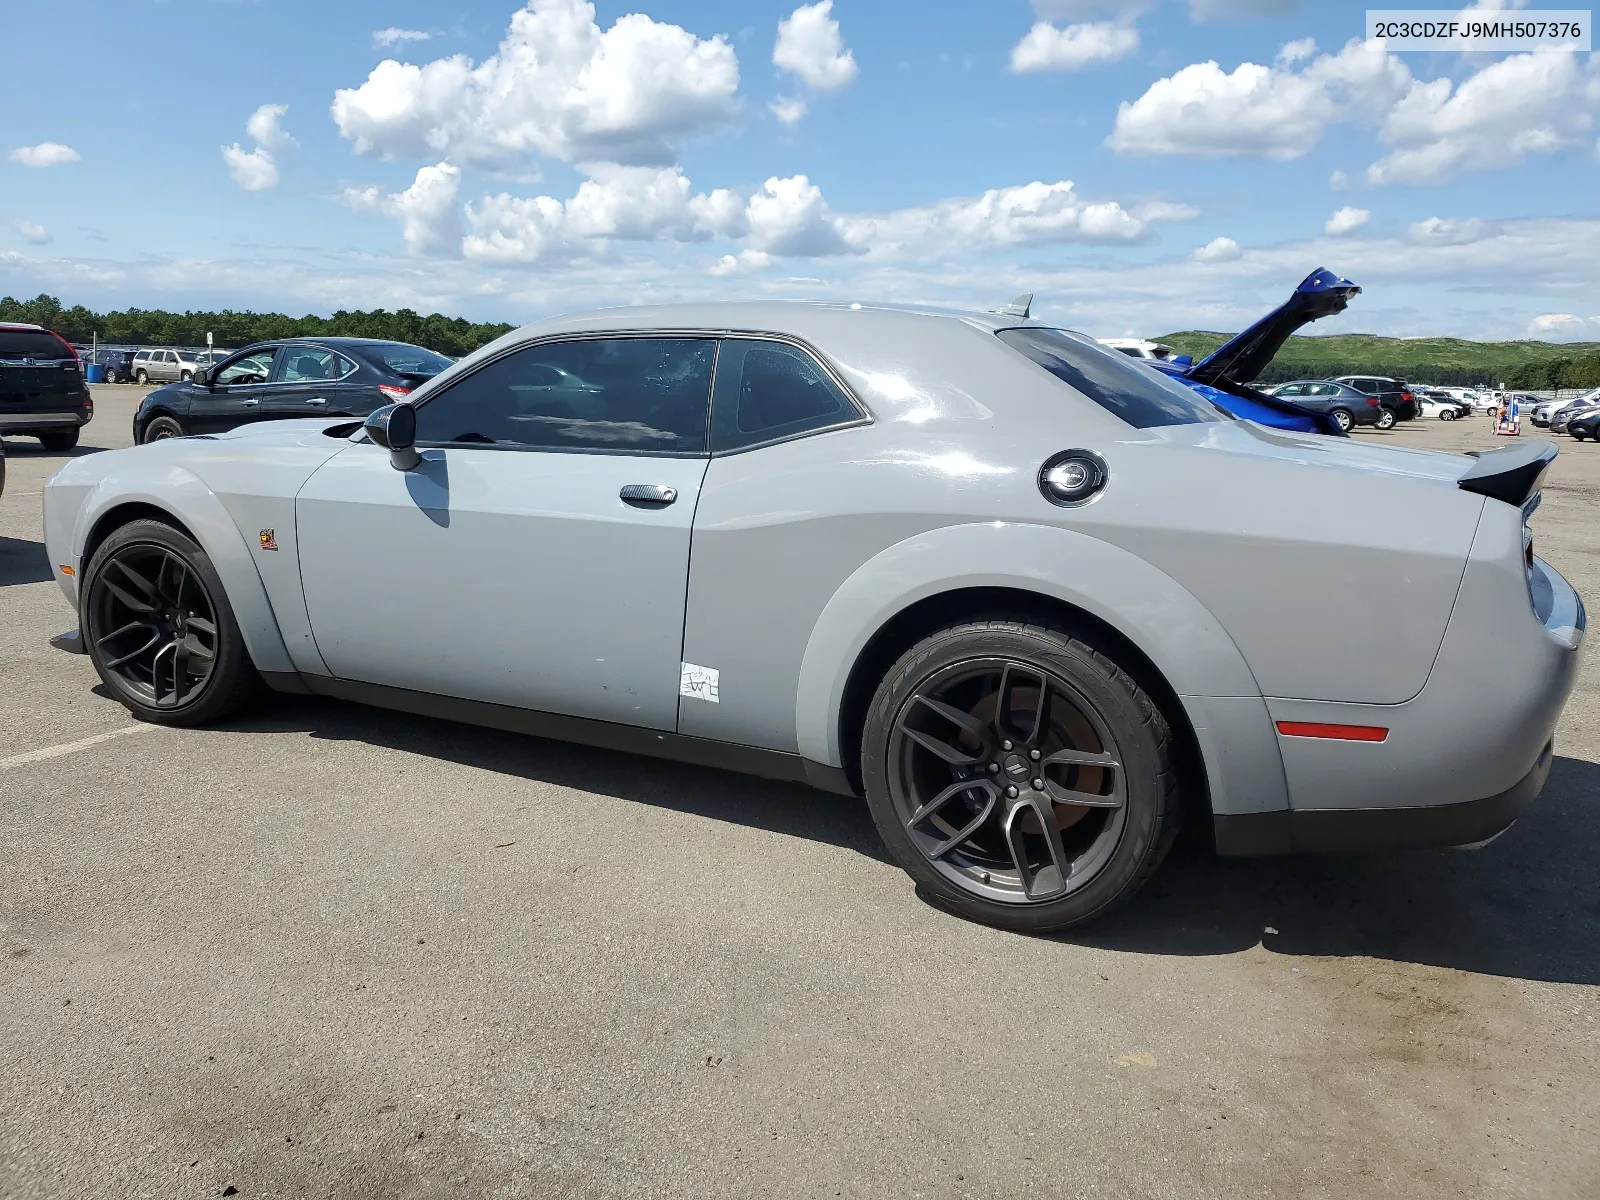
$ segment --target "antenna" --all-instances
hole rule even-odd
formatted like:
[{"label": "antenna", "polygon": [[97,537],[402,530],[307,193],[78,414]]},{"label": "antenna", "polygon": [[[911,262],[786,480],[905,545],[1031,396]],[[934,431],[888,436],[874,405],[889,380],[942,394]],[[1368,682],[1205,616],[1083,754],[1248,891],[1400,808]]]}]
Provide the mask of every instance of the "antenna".
[{"label": "antenna", "polygon": [[1018,297],[1012,302],[995,311],[1002,315],[1025,319],[1029,317],[1034,293],[1029,292]]}]

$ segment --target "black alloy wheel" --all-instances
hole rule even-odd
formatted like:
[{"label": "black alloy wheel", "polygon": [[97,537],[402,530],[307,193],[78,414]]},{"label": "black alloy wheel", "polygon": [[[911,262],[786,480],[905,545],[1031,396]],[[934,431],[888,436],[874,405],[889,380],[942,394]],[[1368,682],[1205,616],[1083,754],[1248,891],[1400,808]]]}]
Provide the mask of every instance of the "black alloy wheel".
[{"label": "black alloy wheel", "polygon": [[884,681],[870,711],[863,744],[863,774],[875,822],[898,862],[940,904],[987,923],[1033,932],[1064,928],[1091,918],[1131,895],[1160,862],[1177,830],[1180,812],[1167,723],[1142,689],[1109,658],[1063,630],[1015,621],[984,621],[940,631],[909,652]]},{"label": "black alloy wheel", "polygon": [[165,724],[198,725],[232,712],[258,692],[262,682],[252,666],[222,584],[205,552],[183,533],[158,521],[140,520],[117,529],[96,551],[86,572],[81,606],[85,644],[101,680],[125,706],[142,719]]},{"label": "black alloy wheel", "polygon": [[170,415],[162,414],[151,419],[144,428],[141,441],[146,444],[175,437],[185,436],[185,432],[180,422]]},{"label": "black alloy wheel", "polygon": [[1346,433],[1350,432],[1354,424],[1353,416],[1347,409],[1337,408],[1332,411],[1332,418],[1341,430]]}]

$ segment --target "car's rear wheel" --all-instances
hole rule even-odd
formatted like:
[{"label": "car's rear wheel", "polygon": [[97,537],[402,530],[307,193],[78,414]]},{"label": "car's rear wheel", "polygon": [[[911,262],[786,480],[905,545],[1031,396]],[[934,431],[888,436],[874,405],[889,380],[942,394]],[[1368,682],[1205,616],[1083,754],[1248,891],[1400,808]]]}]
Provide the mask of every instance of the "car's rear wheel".
[{"label": "car's rear wheel", "polygon": [[1395,425],[1397,419],[1394,411],[1384,406],[1380,412],[1376,424],[1376,428],[1380,430],[1387,430],[1391,428]]},{"label": "car's rear wheel", "polygon": [[1015,620],[981,620],[944,629],[910,649],[884,678],[870,707],[863,733],[862,772],[875,825],[896,860],[938,904],[975,920],[1032,933],[1060,929],[1094,918],[1131,895],[1160,863],[1176,834],[1181,814],[1170,732],[1161,712],[1130,675],[1107,655],[1064,629]]},{"label": "car's rear wheel", "polygon": [[200,725],[226,717],[256,697],[264,686],[249,657],[220,578],[204,550],[182,532],[158,521],[138,520],[118,528],[96,550],[84,575],[81,614],[85,646],[103,683],[137,718],[172,725]]},{"label": "car's rear wheel", "polygon": [[180,422],[175,418],[169,415],[162,414],[151,419],[145,427],[141,441],[146,444],[175,437],[185,436],[185,432]]},{"label": "car's rear wheel", "polygon": [[1331,416],[1340,429],[1346,433],[1350,432],[1354,424],[1353,416],[1350,411],[1340,408],[1332,409]]},{"label": "car's rear wheel", "polygon": [[77,447],[81,429],[77,426],[40,431],[37,435],[44,449],[55,452],[65,452]]}]

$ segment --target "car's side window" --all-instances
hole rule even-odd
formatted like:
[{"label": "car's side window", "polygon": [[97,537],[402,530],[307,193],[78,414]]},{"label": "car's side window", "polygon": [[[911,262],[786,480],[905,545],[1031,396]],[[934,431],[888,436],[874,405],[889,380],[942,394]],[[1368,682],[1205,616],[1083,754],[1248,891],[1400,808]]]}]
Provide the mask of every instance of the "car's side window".
[{"label": "car's side window", "polygon": [[336,379],[342,373],[337,356],[331,351],[319,347],[292,345],[286,348],[282,363],[280,383],[326,381]]},{"label": "car's side window", "polygon": [[268,379],[275,351],[274,347],[257,351],[235,360],[222,368],[218,373],[215,383],[219,385],[236,385],[265,383]]},{"label": "car's side window", "polygon": [[1300,384],[1292,384],[1284,386],[1276,393],[1281,396],[1290,397],[1300,396],[1306,394],[1307,390],[1306,385]]},{"label": "car's side window", "polygon": [[713,412],[713,452],[724,452],[860,421],[862,414],[815,359],[801,348],[779,341],[748,338],[724,339],[719,356]]},{"label": "car's side window", "polygon": [[419,404],[417,415],[417,443],[432,445],[472,445],[612,453],[697,455],[706,453],[712,373],[718,350],[712,338],[614,337],[577,339],[531,345],[490,362]]}]

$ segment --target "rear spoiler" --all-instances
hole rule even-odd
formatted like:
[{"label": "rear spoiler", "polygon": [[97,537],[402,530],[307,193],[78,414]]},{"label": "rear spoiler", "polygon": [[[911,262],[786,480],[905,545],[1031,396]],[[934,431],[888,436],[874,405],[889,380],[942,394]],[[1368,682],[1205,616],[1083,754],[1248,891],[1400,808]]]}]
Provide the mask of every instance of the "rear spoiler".
[{"label": "rear spoiler", "polygon": [[1483,452],[1468,452],[1478,460],[1458,480],[1458,486],[1464,490],[1521,507],[1537,490],[1550,464],[1557,457],[1558,449],[1554,443],[1539,441]]}]

